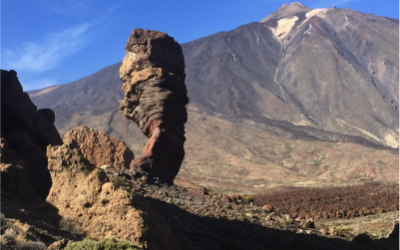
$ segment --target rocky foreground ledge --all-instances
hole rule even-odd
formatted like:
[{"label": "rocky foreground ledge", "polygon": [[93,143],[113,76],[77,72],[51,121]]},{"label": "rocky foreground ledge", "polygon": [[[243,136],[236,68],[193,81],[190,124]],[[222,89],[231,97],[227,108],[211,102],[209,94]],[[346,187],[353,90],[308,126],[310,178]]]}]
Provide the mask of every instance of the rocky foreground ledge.
[{"label": "rocky foreground ledge", "polygon": [[311,218],[296,219],[284,212],[274,211],[271,207],[255,205],[252,201],[252,196],[244,196],[236,195],[230,196],[211,192],[190,182],[180,182],[179,186],[175,185],[169,186],[160,182],[159,180],[149,179],[145,176],[139,179],[130,181],[121,176],[120,180],[121,188],[133,189],[131,191],[142,197],[156,209],[170,226],[182,249],[357,249],[357,247],[368,246],[364,249],[398,249],[398,211],[352,219],[336,221],[315,221]]}]

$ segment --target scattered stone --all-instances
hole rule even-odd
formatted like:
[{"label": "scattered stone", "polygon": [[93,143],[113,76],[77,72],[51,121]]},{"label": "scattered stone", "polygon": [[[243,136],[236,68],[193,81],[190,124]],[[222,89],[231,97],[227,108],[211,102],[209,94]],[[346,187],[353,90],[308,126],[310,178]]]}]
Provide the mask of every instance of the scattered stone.
[{"label": "scattered stone", "polygon": [[297,218],[299,214],[297,214],[299,213],[295,211],[291,211],[289,214],[291,218]]},{"label": "scattered stone", "polygon": [[328,231],[326,228],[321,228],[320,231],[322,235],[327,235]]},{"label": "scattered stone", "polygon": [[315,228],[315,223],[314,225],[313,217],[312,219],[311,217],[307,219],[303,225],[303,227],[308,228]]},{"label": "scattered stone", "polygon": [[261,208],[267,212],[270,212],[274,210],[273,206],[266,204],[268,205],[265,205]]},{"label": "scattered stone", "polygon": [[232,199],[227,195],[223,194],[221,197],[221,200],[225,202],[232,202]]},{"label": "scattered stone", "polygon": [[232,197],[235,202],[238,203],[239,201],[239,203],[243,201],[243,199],[240,195],[236,194],[234,195],[232,196],[234,197]]},{"label": "scattered stone", "polygon": [[284,216],[286,220],[286,222],[290,223],[294,223],[292,222],[294,221],[289,214],[287,214]]},{"label": "scattered stone", "polygon": [[200,186],[192,182],[187,180],[175,179],[174,182],[174,184],[180,186],[195,189],[193,190],[198,190],[200,194],[204,194],[203,195],[207,193],[206,188],[202,186]]},{"label": "scattered stone", "polygon": [[329,231],[330,236],[332,236],[332,237],[337,235],[337,233],[334,228],[330,228]]},{"label": "scattered stone", "polygon": [[110,180],[117,177],[119,174],[117,170],[109,165],[104,165],[100,167],[106,174],[109,180]]},{"label": "scattered stone", "polygon": [[254,215],[250,213],[245,213],[246,217],[250,218],[254,218]]}]

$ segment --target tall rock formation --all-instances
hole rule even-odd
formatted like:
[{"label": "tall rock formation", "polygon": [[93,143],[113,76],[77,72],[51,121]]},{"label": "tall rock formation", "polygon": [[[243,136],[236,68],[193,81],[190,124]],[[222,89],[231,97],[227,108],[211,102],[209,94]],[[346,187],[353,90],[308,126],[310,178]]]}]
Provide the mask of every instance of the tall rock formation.
[{"label": "tall rock formation", "polygon": [[[17,77],[17,73],[14,70],[8,71],[1,70],[1,137],[5,139],[8,143],[8,147],[15,152],[15,156],[17,160],[25,162],[16,164],[23,168],[27,168],[29,172],[29,177],[35,192],[45,199],[52,185],[51,177],[47,168],[46,146],[51,145],[62,145],[62,140],[54,124],[55,119],[55,115],[53,111],[49,109],[45,109],[37,110],[37,108],[32,102],[28,94],[24,92],[22,87]],[[9,168],[3,165],[7,163],[14,164],[16,161],[4,162],[2,157],[2,172]],[[14,184],[2,181],[2,188],[6,189]],[[16,193],[21,194],[21,189]],[[13,188],[11,191],[17,190]]]},{"label": "tall rock formation", "polygon": [[173,38],[162,32],[135,29],[128,40],[126,46],[126,54],[120,69],[120,77],[123,83],[122,90],[125,98],[121,101],[120,108],[126,117],[134,121],[149,139],[144,149],[143,154],[131,162],[131,168],[145,170],[157,176],[170,183],[178,173],[185,154],[184,149],[184,125],[187,120],[187,112],[185,106],[188,102],[187,91],[185,83],[185,68],[184,59],[181,47]]}]

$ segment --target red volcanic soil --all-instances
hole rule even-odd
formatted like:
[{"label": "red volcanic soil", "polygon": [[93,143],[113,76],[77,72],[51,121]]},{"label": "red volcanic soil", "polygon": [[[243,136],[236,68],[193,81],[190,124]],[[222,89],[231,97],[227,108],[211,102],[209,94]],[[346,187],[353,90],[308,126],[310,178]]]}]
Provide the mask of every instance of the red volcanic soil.
[{"label": "red volcanic soil", "polygon": [[313,217],[316,219],[326,219],[349,218],[399,210],[399,188],[397,184],[366,183],[366,184],[358,186],[343,187],[312,189],[314,188],[305,188],[287,187],[283,190],[273,192],[268,194],[255,196],[254,198],[255,204],[262,206],[267,204],[274,207],[277,210],[289,213],[291,217],[296,218],[300,217],[304,218]]}]

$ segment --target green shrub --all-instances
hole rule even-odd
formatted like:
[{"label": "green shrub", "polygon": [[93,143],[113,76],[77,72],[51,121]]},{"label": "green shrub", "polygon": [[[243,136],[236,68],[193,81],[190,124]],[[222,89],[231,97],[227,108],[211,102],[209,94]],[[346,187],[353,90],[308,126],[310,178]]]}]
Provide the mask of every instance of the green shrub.
[{"label": "green shrub", "polygon": [[82,230],[77,224],[75,221],[67,217],[65,217],[61,219],[59,223],[59,229],[63,230],[68,231],[75,235],[82,235],[84,234]]},{"label": "green shrub", "polygon": [[248,202],[254,202],[254,197],[250,195],[247,195],[247,197],[246,195],[244,199]]},{"label": "green shrub", "polygon": [[125,178],[127,177],[121,176],[117,176],[113,178],[110,181],[114,184],[115,188],[124,187],[128,186],[129,184],[127,179]]},{"label": "green shrub", "polygon": [[109,237],[105,237],[97,241],[89,239],[85,239],[81,241],[69,243],[65,248],[65,250],[119,250],[140,250],[140,248],[139,248],[128,241],[120,240]]}]

